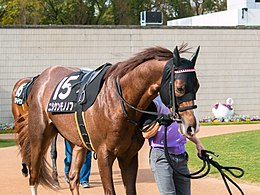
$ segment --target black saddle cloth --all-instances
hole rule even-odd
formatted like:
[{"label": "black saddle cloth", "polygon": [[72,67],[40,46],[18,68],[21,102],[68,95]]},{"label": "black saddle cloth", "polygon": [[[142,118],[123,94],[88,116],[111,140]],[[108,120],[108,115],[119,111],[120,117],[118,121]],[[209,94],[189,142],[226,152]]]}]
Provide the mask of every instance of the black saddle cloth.
[{"label": "black saddle cloth", "polygon": [[33,85],[35,81],[39,76],[40,75],[38,75],[34,77],[28,82],[23,84],[17,89],[14,99],[14,103],[19,104],[17,105],[21,105],[25,103],[32,89]]},{"label": "black saddle cloth", "polygon": [[76,112],[77,104],[82,104],[83,108],[83,111],[86,111],[94,102],[103,84],[103,77],[107,69],[112,65],[107,63],[101,66],[94,71],[86,70],[81,70],[77,72],[72,73],[63,78],[56,87],[52,95],[47,108],[47,112],[60,113],[67,113]]}]

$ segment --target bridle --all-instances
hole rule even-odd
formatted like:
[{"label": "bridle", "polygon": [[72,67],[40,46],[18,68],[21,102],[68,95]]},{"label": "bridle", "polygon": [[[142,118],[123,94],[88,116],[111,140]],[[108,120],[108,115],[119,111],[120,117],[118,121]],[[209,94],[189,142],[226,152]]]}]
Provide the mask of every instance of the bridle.
[{"label": "bridle", "polygon": [[[114,78],[114,83],[116,91],[117,94],[120,99],[120,104],[124,115],[128,122],[133,123],[131,124],[139,125],[140,123],[130,118],[128,115],[125,105],[134,110],[140,113],[145,114],[154,115],[158,117],[160,117],[163,115],[168,115],[172,120],[173,121],[180,123],[182,122],[179,112],[183,112],[187,110],[196,109],[197,105],[190,106],[179,108],[178,104],[177,103],[175,93],[174,91],[175,75],[190,72],[195,72],[195,69],[186,69],[174,70],[175,65],[174,67],[173,59],[170,59],[165,66],[169,66],[170,67],[170,71],[168,71],[169,77],[170,75],[170,81],[168,78],[167,88],[168,88],[166,93],[168,94],[161,94],[164,92],[160,92],[161,96],[165,96],[163,95],[170,96],[168,97],[172,109],[170,113],[168,114],[164,114],[156,112],[144,110],[138,108],[132,105],[126,101],[123,97],[123,96],[120,84],[120,78],[118,77]],[[162,79],[161,86],[164,82],[164,80]],[[164,72],[166,72],[166,68],[165,67]]]},{"label": "bridle", "polygon": [[118,77],[114,78],[114,83],[117,95],[120,99],[120,104],[124,115],[128,122],[137,125],[141,123],[129,118],[125,105],[134,110],[140,113],[145,114],[154,115],[158,118],[162,117],[163,115],[167,115],[173,121],[180,123],[182,122],[179,112],[183,112],[189,110],[198,108],[195,105],[179,108],[179,104],[185,101],[195,100],[196,90],[195,92],[194,87],[191,82],[190,84],[193,88],[187,94],[187,92],[181,97],[176,97],[175,92],[175,77],[179,75],[184,76],[189,73],[196,77],[195,70],[194,68],[200,47],[199,46],[197,50],[193,55],[191,60],[181,59],[179,53],[177,45],[173,53],[173,57],[167,62],[164,68],[159,92],[163,102],[167,107],[171,108],[171,112],[168,114],[164,114],[156,112],[148,111],[140,109],[132,105],[125,100],[123,96],[120,84],[120,78]]}]

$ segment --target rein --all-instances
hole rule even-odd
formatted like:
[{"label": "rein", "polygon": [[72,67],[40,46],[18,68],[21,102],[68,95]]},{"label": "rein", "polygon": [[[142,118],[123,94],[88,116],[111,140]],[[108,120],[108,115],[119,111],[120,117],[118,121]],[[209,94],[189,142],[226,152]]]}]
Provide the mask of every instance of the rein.
[{"label": "rein", "polygon": [[[185,177],[193,179],[199,179],[205,177],[210,171],[211,165],[217,169],[221,175],[227,189],[230,195],[232,195],[232,193],[228,184],[227,181],[228,180],[240,191],[242,195],[244,195],[244,193],[237,183],[236,183],[225,173],[223,172],[225,171],[229,172],[232,176],[236,178],[240,178],[244,175],[244,171],[242,168],[236,167],[223,166],[218,163],[218,162],[213,160],[213,157],[208,154],[212,154],[217,157],[219,156],[219,155],[211,151],[206,150],[202,150],[201,157],[199,155],[199,158],[203,161],[203,165],[202,168],[197,171],[193,173],[187,174],[183,174],[181,173],[175,168],[173,163],[169,155],[167,143],[167,126],[164,126],[164,150],[166,158],[170,165],[173,170],[179,174]],[[240,174],[235,174],[232,170],[240,171]],[[207,167],[206,172],[202,173],[205,169]]]}]

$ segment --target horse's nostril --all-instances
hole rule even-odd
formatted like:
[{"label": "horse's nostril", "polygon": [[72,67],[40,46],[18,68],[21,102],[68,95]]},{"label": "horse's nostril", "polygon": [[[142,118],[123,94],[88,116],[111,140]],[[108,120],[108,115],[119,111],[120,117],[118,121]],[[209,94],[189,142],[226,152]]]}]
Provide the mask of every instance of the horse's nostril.
[{"label": "horse's nostril", "polygon": [[194,134],[193,133],[192,127],[190,125],[187,129],[187,133],[190,135]]}]

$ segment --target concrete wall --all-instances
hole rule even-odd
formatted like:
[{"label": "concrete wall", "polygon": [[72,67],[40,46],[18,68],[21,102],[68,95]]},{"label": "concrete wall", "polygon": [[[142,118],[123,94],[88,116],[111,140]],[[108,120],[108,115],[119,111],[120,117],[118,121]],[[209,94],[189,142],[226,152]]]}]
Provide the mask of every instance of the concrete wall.
[{"label": "concrete wall", "polygon": [[200,118],[207,116],[212,116],[211,110],[213,105],[217,102],[225,102],[226,98],[231,97],[235,100],[234,106],[236,114],[253,115],[260,115],[260,43],[260,28],[232,28],[228,27],[224,28],[186,27],[160,27],[156,28],[146,27],[100,27],[96,28],[90,27],[27,27],[29,26],[21,28],[0,28],[0,123],[8,122],[12,122],[11,105],[11,93],[13,86],[17,80],[23,77],[36,75],[42,72],[45,68],[55,65],[95,68],[106,62],[114,63],[127,58],[144,48],[154,46],[162,46],[171,49],[185,41],[195,50],[197,46],[201,45],[201,51],[197,63],[197,73],[201,86],[197,97],[198,111]]}]

